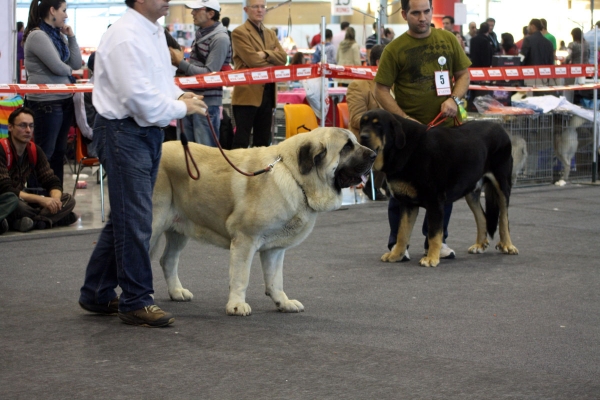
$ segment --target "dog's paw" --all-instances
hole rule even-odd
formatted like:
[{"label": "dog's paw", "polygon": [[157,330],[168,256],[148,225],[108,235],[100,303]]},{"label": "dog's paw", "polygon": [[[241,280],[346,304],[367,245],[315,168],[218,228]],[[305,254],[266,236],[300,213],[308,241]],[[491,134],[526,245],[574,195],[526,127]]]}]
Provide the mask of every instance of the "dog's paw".
[{"label": "dog's paw", "polygon": [[495,248],[505,254],[514,255],[518,255],[518,249],[513,245],[506,245],[501,242],[498,242],[498,243]]},{"label": "dog's paw", "polygon": [[179,288],[181,289],[177,289],[170,291],[169,292],[169,293],[171,300],[176,301],[184,302],[187,301],[191,301],[193,298],[193,294],[188,290],[184,288]]},{"label": "dog's paw", "polygon": [[419,265],[425,267],[437,267],[440,261],[439,258],[431,258],[427,256],[425,256],[419,261]]},{"label": "dog's paw", "polygon": [[304,306],[299,301],[290,299],[284,302],[276,303],[276,304],[278,311],[289,313],[296,313],[303,312],[304,310]]},{"label": "dog's paw", "polygon": [[381,261],[386,262],[398,262],[403,260],[404,254],[400,254],[398,255],[393,252],[387,252],[389,253],[385,253],[381,258]]},{"label": "dog's paw", "polygon": [[468,248],[468,253],[473,254],[480,254],[485,252],[489,246],[489,241],[486,239],[483,243],[479,244],[480,243],[477,243]]},{"label": "dog's paw", "polygon": [[236,303],[230,304],[228,303],[226,307],[226,312],[228,315],[241,316],[248,316],[252,313],[250,305],[246,303]]}]

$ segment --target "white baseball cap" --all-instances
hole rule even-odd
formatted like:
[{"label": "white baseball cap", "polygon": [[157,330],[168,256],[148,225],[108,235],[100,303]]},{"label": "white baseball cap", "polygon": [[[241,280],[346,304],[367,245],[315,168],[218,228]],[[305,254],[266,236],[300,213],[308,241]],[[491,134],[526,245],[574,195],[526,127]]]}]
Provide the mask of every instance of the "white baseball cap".
[{"label": "white baseball cap", "polygon": [[198,0],[194,1],[188,1],[183,3],[186,7],[192,9],[209,8],[220,12],[221,8],[219,2],[216,0]]}]

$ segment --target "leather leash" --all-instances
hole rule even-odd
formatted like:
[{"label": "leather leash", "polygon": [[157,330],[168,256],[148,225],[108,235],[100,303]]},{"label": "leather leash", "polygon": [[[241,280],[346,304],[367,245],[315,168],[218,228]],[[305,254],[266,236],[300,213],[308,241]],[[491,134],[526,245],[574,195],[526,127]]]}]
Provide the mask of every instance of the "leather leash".
[{"label": "leather leash", "polygon": [[[441,124],[449,117],[444,117],[442,116],[442,112],[440,112],[427,126],[427,127],[426,131]],[[455,126],[459,126],[462,124],[461,123],[457,116],[454,117],[454,122]]]},{"label": "leather leash", "polygon": [[[232,168],[242,175],[250,177],[259,175],[271,171],[276,163],[282,160],[281,155],[272,163],[265,168],[251,173],[245,172],[234,165],[224,152],[210,119],[210,116],[207,111],[205,115],[213,138],[225,160],[229,163]],[[182,120],[179,120],[180,132],[181,132],[180,139],[184,149],[186,165],[189,176],[194,180],[198,180],[200,177],[200,172],[196,163],[189,149],[187,136],[185,134]],[[193,174],[189,164],[192,163],[196,171],[196,175]]]}]

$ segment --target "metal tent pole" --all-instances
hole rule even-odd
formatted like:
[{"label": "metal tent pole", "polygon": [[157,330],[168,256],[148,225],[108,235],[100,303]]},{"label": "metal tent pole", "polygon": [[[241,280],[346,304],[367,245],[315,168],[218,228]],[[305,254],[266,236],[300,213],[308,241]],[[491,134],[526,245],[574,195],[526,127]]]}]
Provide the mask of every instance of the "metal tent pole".
[{"label": "metal tent pole", "polygon": [[[592,174],[592,183],[595,183],[597,180],[598,168],[598,136],[597,115],[598,111],[597,98],[597,89],[594,89],[593,94],[593,137],[593,151]],[[598,56],[597,58],[598,50],[598,29],[594,24],[594,67],[594,84],[597,84],[598,80]],[[592,9],[592,16],[593,14],[593,7]],[[593,0],[592,2],[592,8],[593,6]]]},{"label": "metal tent pole", "polygon": [[321,122],[320,126],[324,128],[326,119],[325,108],[326,94],[327,90],[326,85],[327,84],[325,74],[325,61],[326,57],[325,46],[326,24],[326,20],[325,16],[321,16],[321,59],[320,63],[321,65]]}]

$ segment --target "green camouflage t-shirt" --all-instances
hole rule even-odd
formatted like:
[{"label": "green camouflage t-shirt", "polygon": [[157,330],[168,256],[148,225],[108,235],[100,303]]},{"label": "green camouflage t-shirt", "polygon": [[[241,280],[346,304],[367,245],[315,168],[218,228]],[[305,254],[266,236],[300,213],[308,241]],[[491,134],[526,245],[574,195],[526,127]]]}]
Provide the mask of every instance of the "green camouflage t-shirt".
[{"label": "green camouflage t-shirt", "polygon": [[405,113],[424,124],[430,123],[440,111],[441,104],[450,96],[437,96],[434,79],[436,71],[442,70],[437,60],[442,56],[447,60],[442,69],[448,70],[451,78],[456,71],[464,70],[470,66],[471,62],[453,34],[445,30],[432,28],[431,34],[427,38],[417,39],[405,33],[386,46],[381,57],[377,74],[374,81],[383,85],[393,87],[396,102]]}]

